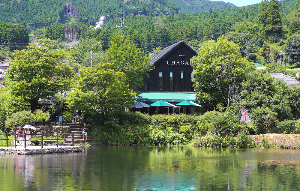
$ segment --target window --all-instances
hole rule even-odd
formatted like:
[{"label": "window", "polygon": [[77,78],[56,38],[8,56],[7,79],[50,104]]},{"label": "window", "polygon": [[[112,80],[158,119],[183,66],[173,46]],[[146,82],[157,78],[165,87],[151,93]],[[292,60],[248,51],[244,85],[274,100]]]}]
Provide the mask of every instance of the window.
[{"label": "window", "polygon": [[194,76],[192,72],[191,75],[191,91],[194,91],[194,85],[193,80]]},{"label": "window", "polygon": [[159,72],[159,90],[163,90],[163,76],[162,72]]},{"label": "window", "polygon": [[183,70],[180,74],[180,91],[184,91],[184,73]]},{"label": "window", "polygon": [[170,72],[170,91],[173,91],[173,72]]}]

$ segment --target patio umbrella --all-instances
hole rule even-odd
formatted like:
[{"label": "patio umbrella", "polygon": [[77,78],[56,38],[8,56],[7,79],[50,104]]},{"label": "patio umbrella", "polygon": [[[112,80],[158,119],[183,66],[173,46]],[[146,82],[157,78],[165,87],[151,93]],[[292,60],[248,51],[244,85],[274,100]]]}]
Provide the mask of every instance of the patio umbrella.
[{"label": "patio umbrella", "polygon": [[151,106],[147,104],[142,102],[136,102],[136,103],[132,105],[132,107],[136,108],[140,108],[149,107]]},{"label": "patio umbrella", "polygon": [[37,130],[36,129],[34,126],[30,125],[26,124],[28,125],[26,125],[22,128],[26,129],[30,129],[29,128],[33,130]]},{"label": "patio umbrella", "polygon": [[[157,101],[152,104],[149,105],[154,106],[156,106],[156,111],[158,111],[158,107],[173,107],[174,105],[168,103],[161,100],[160,100],[158,101]],[[169,114],[169,109],[168,112]]]},{"label": "patio umbrella", "polygon": [[201,106],[193,102],[190,102],[186,100],[181,102],[175,105],[180,106],[185,106],[185,115],[186,113],[186,106]]},{"label": "patio umbrella", "polygon": [[150,104],[151,106],[162,107],[162,106],[165,107],[172,107],[172,105],[168,103],[161,100],[157,101],[152,104]]}]

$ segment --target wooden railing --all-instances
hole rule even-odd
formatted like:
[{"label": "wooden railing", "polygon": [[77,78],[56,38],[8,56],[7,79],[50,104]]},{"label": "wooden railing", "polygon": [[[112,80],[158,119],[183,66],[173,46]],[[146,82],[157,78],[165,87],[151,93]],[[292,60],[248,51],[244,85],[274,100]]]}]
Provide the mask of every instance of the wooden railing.
[{"label": "wooden railing", "polygon": [[[55,139],[48,139],[50,138],[45,139],[47,135],[48,136],[52,136],[51,135],[42,133],[40,134],[16,134],[18,133],[14,132],[14,139],[9,139],[9,135],[8,133],[4,134],[0,134],[1,135],[5,135],[6,137],[6,139],[0,139],[1,140],[6,140],[6,146],[9,147],[9,143],[8,145],[9,140],[14,140],[14,146],[16,149],[17,143],[17,141],[23,141],[24,143],[24,148],[26,148],[27,144],[25,143],[31,140],[26,140],[26,135],[35,136],[41,136],[41,139],[39,140],[37,140],[41,142],[41,148],[45,147],[44,146],[44,142],[47,141],[51,141],[56,142],[57,148],[59,145],[59,136],[62,135],[64,136],[64,144],[66,139],[65,135],[72,135],[72,144],[70,145],[74,146],[74,132],[70,133],[55,133],[57,134]],[[17,135],[23,135],[24,139],[25,140],[17,140]]]}]

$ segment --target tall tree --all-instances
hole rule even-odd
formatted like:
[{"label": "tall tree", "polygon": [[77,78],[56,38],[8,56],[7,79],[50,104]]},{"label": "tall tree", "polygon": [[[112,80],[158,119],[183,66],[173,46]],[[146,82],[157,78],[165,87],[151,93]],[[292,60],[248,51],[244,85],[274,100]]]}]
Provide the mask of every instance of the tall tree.
[{"label": "tall tree", "polygon": [[198,56],[192,59],[193,72],[194,76],[194,87],[196,94],[196,100],[200,103],[204,105],[210,105],[215,106],[219,103],[229,106],[230,103],[238,97],[241,90],[241,84],[245,79],[248,73],[253,69],[246,59],[241,56],[240,50],[239,46],[234,43],[229,41],[225,37],[221,36],[216,43],[212,40],[204,42],[200,48],[199,47]]},{"label": "tall tree", "polygon": [[300,24],[300,0],[297,0],[294,10],[287,16],[288,20],[288,28],[289,34],[292,34],[297,32],[298,30],[299,32]]},{"label": "tall tree", "polygon": [[9,131],[8,127],[5,127],[5,123],[6,119],[14,113],[22,110],[28,109],[27,104],[19,97],[14,96],[9,88],[0,88],[0,130],[2,130],[5,132],[9,132]]},{"label": "tall tree", "polygon": [[100,64],[95,64],[93,68],[89,67],[84,67],[79,70],[79,75],[77,78],[74,91],[70,91],[69,95],[66,99],[67,104],[72,110],[77,109],[84,111],[87,114],[99,117],[107,116],[115,111],[119,111],[130,105],[134,103],[133,99],[136,94],[131,90],[129,88],[125,81],[126,77],[123,72],[115,71],[113,68],[113,64],[107,63],[98,63]]},{"label": "tall tree", "polygon": [[263,0],[265,1],[262,1],[259,7],[258,20],[258,21],[260,25],[260,29],[259,31],[260,35],[267,37],[272,37],[276,36],[277,37],[282,35],[282,24],[280,15],[278,2],[275,0],[271,0],[269,3],[267,0]]},{"label": "tall tree", "polygon": [[14,59],[12,59],[10,63],[10,67],[8,70],[8,76],[6,79],[6,86],[12,90],[12,94],[16,96],[21,96],[25,100],[29,102],[31,106],[31,110],[34,111],[37,107],[39,98],[48,98],[55,95],[56,93],[61,92],[67,89],[73,76],[73,71],[70,65],[70,60],[66,58],[66,54],[65,50],[61,49],[56,49],[58,43],[47,39],[45,40],[39,40],[39,45],[30,44],[27,48],[19,51],[15,51],[13,54]]},{"label": "tall tree", "polygon": [[129,84],[129,87],[136,91],[143,86],[145,77],[148,77],[148,73],[151,71],[152,67],[147,56],[143,56],[142,52],[137,48],[133,42],[129,37],[124,37],[126,38],[120,37],[120,33],[116,33],[111,41],[111,45],[104,56],[104,62],[113,63],[113,67],[116,71],[120,71],[126,74],[126,83]]}]

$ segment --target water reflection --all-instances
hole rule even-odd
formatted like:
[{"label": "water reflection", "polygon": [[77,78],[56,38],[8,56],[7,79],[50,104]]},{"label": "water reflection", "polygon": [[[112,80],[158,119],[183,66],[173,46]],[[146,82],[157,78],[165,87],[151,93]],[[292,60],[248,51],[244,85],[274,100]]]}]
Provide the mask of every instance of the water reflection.
[{"label": "water reflection", "polygon": [[105,147],[86,149],[81,153],[59,154],[27,156],[13,155],[0,155],[0,190],[272,190],[299,190],[300,168],[300,150],[264,149],[226,149],[198,148],[183,146],[176,147]]}]

